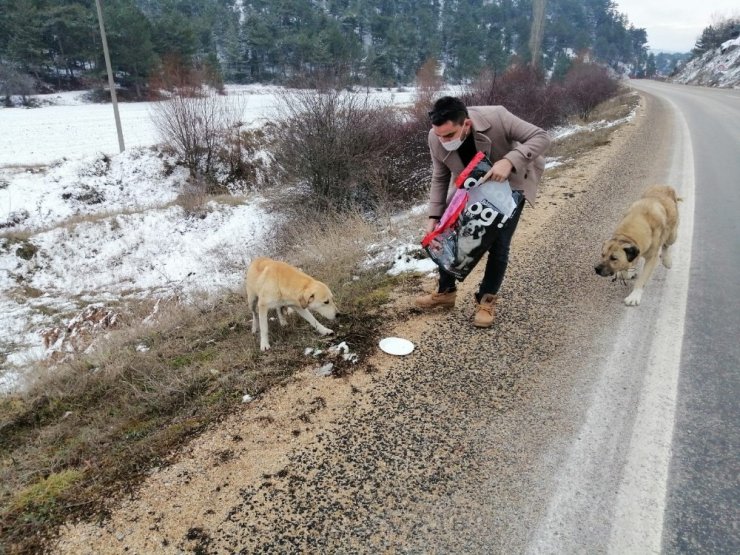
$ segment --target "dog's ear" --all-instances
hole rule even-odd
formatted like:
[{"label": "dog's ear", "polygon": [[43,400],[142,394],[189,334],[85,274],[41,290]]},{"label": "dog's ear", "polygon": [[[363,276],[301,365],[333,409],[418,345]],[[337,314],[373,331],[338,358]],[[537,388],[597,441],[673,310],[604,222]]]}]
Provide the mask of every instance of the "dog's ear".
[{"label": "dog's ear", "polygon": [[313,293],[308,296],[307,295],[307,291],[305,291],[300,294],[298,298],[301,308],[306,309],[313,300],[314,300],[315,296]]},{"label": "dog's ear", "polygon": [[639,248],[633,245],[628,245],[630,246],[625,247],[624,250],[626,254],[628,262],[632,262],[640,253],[640,252]]}]

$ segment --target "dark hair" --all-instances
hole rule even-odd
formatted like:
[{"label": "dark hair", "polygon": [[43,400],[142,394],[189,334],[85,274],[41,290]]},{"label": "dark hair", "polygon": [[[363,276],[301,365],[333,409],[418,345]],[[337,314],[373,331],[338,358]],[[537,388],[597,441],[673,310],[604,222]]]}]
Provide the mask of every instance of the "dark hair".
[{"label": "dark hair", "polygon": [[444,124],[448,120],[461,125],[468,116],[468,112],[464,103],[457,97],[446,96],[437,100],[434,104],[431,111],[428,112],[432,125],[438,126]]}]

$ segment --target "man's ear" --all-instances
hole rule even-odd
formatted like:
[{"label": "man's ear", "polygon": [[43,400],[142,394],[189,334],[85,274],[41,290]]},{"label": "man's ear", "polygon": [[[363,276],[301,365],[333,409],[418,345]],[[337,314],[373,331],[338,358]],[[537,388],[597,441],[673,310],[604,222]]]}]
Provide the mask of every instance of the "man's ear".
[{"label": "man's ear", "polygon": [[628,245],[630,246],[625,247],[624,250],[626,254],[628,262],[632,262],[640,253],[640,252],[639,248],[633,245]]}]

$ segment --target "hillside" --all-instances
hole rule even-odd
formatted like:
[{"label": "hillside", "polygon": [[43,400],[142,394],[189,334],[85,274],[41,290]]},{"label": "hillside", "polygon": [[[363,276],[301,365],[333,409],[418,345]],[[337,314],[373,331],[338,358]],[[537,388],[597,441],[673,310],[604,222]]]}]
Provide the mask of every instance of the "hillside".
[{"label": "hillside", "polygon": [[719,47],[707,50],[704,54],[688,62],[683,68],[672,80],[676,83],[729,88],[740,88],[740,37],[723,42]]},{"label": "hillside", "polygon": [[[337,79],[357,84],[385,86],[411,84],[419,68],[430,58],[440,61],[445,81],[452,83],[467,82],[485,69],[502,71],[513,62],[536,60],[542,69],[562,78],[574,56],[588,52],[593,60],[638,75],[647,64],[646,30],[633,27],[613,2],[593,0],[544,3],[543,25],[534,23],[532,2],[520,0],[444,2],[437,0],[427,2],[360,0],[352,2],[330,2],[315,0],[173,0],[165,3],[146,0],[122,0],[105,4],[105,18],[114,73],[123,97],[146,98],[148,86],[160,87],[181,81],[191,68],[203,72],[210,82],[314,85],[318,80]],[[99,84],[104,73],[95,12],[88,0],[41,0],[31,3],[20,0],[5,0],[0,28],[0,94],[5,96],[88,88]]]}]

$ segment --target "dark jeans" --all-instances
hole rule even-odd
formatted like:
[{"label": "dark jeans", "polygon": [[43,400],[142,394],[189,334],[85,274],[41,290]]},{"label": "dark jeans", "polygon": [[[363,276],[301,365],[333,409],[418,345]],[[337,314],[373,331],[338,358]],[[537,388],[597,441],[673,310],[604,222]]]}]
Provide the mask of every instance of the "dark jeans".
[{"label": "dark jeans", "polygon": [[[488,251],[488,257],[483,278],[476,296],[478,301],[485,294],[497,294],[503,281],[508,263],[510,244],[524,206],[524,199],[522,199],[516,213],[505,228],[501,229]],[[455,276],[440,269],[438,293],[456,291]]]}]

